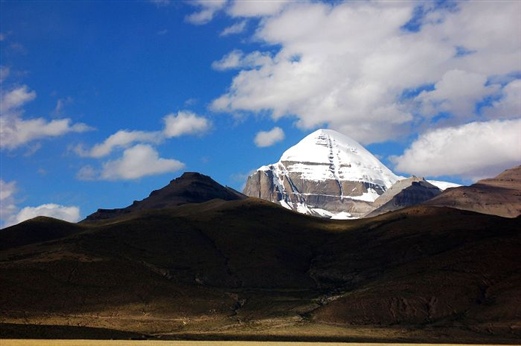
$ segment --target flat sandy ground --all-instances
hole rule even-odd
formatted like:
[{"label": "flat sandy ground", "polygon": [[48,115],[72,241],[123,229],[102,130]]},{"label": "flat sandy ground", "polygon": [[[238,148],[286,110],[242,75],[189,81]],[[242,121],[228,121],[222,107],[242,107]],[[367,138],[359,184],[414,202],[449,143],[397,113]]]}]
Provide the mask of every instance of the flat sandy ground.
[{"label": "flat sandy ground", "polygon": [[[388,343],[347,343],[297,342],[269,342],[247,341],[136,341],[120,340],[116,341],[80,340],[0,340],[0,345],[5,346],[128,346],[194,346],[283,346],[380,346],[389,345],[412,346],[436,346],[457,345],[455,344],[420,344]],[[471,346],[471,344],[456,344],[459,346]],[[473,343],[472,346],[478,346]]]}]

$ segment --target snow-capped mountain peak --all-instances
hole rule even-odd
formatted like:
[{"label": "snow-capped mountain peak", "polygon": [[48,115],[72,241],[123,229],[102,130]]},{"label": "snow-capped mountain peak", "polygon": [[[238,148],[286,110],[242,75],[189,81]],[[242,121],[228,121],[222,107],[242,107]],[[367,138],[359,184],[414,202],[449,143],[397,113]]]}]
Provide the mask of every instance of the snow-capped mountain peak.
[{"label": "snow-capped mountain peak", "polygon": [[322,129],[314,132],[307,136],[294,146],[285,151],[277,163],[260,167],[248,180],[244,192],[247,195],[261,198],[276,202],[286,207],[303,213],[328,217],[334,217],[341,214],[343,218],[360,216],[371,210],[370,204],[388,188],[400,179],[360,144],[351,138],[332,130]]},{"label": "snow-capped mountain peak", "polygon": [[278,162],[283,163],[289,172],[300,173],[302,179],[321,181],[332,179],[339,181],[360,181],[377,184],[387,188],[393,185],[399,178],[359,143],[347,136],[330,129],[320,129],[307,136],[294,146],[285,151]]}]

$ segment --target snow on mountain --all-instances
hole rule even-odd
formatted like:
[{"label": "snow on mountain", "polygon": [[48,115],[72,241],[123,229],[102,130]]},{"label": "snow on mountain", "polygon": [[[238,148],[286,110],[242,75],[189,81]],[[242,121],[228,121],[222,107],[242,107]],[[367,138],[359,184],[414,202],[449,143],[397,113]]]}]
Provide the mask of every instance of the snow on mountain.
[{"label": "snow on mountain", "polygon": [[373,155],[357,142],[349,137],[332,130],[321,129],[307,136],[297,144],[284,152],[278,163],[286,163],[287,171],[300,173],[302,179],[320,181],[331,179],[342,181],[363,181],[387,187],[392,186],[399,178],[385,166]]},{"label": "snow on mountain", "polygon": [[244,191],[246,195],[257,197],[277,202],[286,207],[303,213],[325,217],[339,218],[358,217],[371,210],[371,203],[388,188],[401,178],[397,176],[361,145],[349,137],[332,130],[322,129],[310,134],[294,146],[285,151],[277,163],[260,167],[254,174],[249,177]]},{"label": "snow on mountain", "polygon": [[462,185],[450,182],[441,181],[433,180],[428,179],[427,181],[438,188],[443,191],[449,188],[459,187],[462,186]]}]

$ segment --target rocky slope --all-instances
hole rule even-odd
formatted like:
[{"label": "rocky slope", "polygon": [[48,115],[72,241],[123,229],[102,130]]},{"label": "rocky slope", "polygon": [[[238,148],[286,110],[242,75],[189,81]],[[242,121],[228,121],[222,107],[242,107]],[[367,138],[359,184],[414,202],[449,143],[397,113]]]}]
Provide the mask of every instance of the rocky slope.
[{"label": "rocky slope", "polygon": [[412,177],[397,182],[390,188],[384,192],[381,196],[377,198],[373,204],[374,210],[366,215],[364,217],[370,217],[382,214],[388,212],[401,209],[409,206],[413,206],[427,201],[440,194],[442,190],[436,186],[427,181],[424,178]]},{"label": "rocky slope", "polygon": [[159,209],[177,206],[189,203],[199,203],[208,201],[214,199],[231,200],[235,200],[247,198],[248,197],[228,187],[225,187],[218,183],[208,176],[194,172],[187,172],[178,178],[173,180],[166,186],[158,190],[153,191],[149,196],[141,201],[134,201],[132,205],[124,208],[112,209],[98,209],[98,211],[88,216],[85,221],[94,221],[104,219],[108,219],[119,216],[142,210]]},{"label": "rocky slope", "polygon": [[463,186],[446,190],[438,196],[424,203],[433,206],[445,206],[482,213],[507,217],[516,217],[521,215],[521,166],[516,167],[505,171],[494,178],[480,180],[476,183],[469,186]]},{"label": "rocky slope", "polygon": [[322,129],[314,132],[306,137],[294,146],[285,151],[277,163],[262,167],[249,177],[242,193],[278,203],[289,209],[312,215],[345,218],[362,216],[372,210],[371,203],[387,189],[391,187],[399,178],[362,146],[354,140],[335,131]]}]

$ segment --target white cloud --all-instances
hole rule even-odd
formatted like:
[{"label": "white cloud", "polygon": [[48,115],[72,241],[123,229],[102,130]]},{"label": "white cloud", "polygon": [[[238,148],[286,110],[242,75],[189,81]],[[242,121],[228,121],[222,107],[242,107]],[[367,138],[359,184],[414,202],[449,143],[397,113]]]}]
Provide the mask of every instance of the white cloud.
[{"label": "white cloud", "polygon": [[9,68],[4,66],[0,66],[0,84],[4,82],[6,80],[10,73],[10,69]]},{"label": "white cloud", "polygon": [[268,131],[261,131],[257,133],[254,139],[256,146],[261,147],[268,147],[273,145],[278,142],[282,141],[285,137],[284,131],[279,127],[274,127],[272,130]]},{"label": "white cloud", "polygon": [[10,200],[13,196],[15,191],[16,191],[16,186],[15,188],[16,183],[14,181],[10,182],[5,182],[4,180],[0,179],[0,201]]},{"label": "white cloud", "polygon": [[212,68],[216,70],[221,70],[233,69],[237,68],[241,66],[241,60],[243,57],[243,52],[239,50],[233,50],[222,58],[222,59],[218,61],[214,61],[212,64]]},{"label": "white cloud", "polygon": [[229,10],[230,16],[241,17],[259,17],[271,15],[274,15],[280,12],[287,4],[291,2],[290,0],[264,1],[251,0],[234,0]]},{"label": "white cloud", "polygon": [[[335,4],[319,2],[295,2],[282,6],[276,11],[262,14],[256,6],[264,6],[264,2],[248,2],[237,1],[227,10],[232,17],[265,16],[259,23],[254,38],[267,45],[266,52],[257,52],[266,59],[248,63],[241,51],[233,51],[212,66],[217,69],[239,69],[228,90],[210,104],[213,110],[232,113],[238,111],[270,114],[275,121],[283,117],[296,117],[298,126],[305,129],[327,126],[345,133],[364,143],[379,142],[411,134],[420,122],[426,128],[436,124],[436,115],[446,111],[451,119],[450,124],[456,125],[479,119],[476,105],[486,103],[488,98],[514,91],[502,89],[504,85],[491,83],[495,77],[521,70],[521,43],[517,34],[521,29],[521,2],[506,2],[499,5],[491,2],[457,2],[458,10],[450,10],[433,2],[350,1]],[[406,25],[415,15],[415,7],[422,7],[425,14],[417,19],[417,27],[407,31]],[[426,91],[419,97],[421,89]]]},{"label": "white cloud", "polygon": [[67,118],[63,119],[49,121],[43,118],[37,118],[26,120],[21,117],[22,110],[20,109],[26,104],[36,98],[36,92],[30,90],[26,85],[6,91],[1,90],[0,97],[0,149],[14,149],[35,140],[51,137],[57,137],[72,132],[81,133],[92,129],[88,126],[81,123],[72,124],[72,120]]},{"label": "white cloud", "polygon": [[270,63],[272,60],[269,53],[264,53],[257,51],[251,53],[246,55],[240,50],[233,50],[222,58],[221,60],[212,63],[212,67],[216,70],[222,71],[224,70],[245,68],[246,69],[255,68],[263,66]]},{"label": "white cloud", "polygon": [[0,215],[1,227],[7,227],[38,216],[47,216],[71,222],[76,222],[80,220],[80,209],[75,206],[64,206],[56,204],[45,204],[35,207],[25,207],[20,209],[16,206],[15,199],[15,194],[17,190],[15,181],[7,182],[0,178]]},{"label": "white cloud", "polygon": [[438,129],[422,135],[400,156],[393,158],[396,170],[400,172],[422,176],[456,175],[472,179],[477,179],[496,175],[505,169],[514,167],[521,162],[521,118],[516,120],[476,122],[456,127]]},{"label": "white cloud", "polygon": [[76,177],[77,179],[85,181],[92,181],[97,179],[99,175],[99,173],[96,169],[89,165],[83,167],[77,172]]},{"label": "white cloud", "polygon": [[192,0],[189,4],[199,7],[199,11],[191,14],[186,17],[187,21],[193,24],[198,25],[206,24],[212,20],[216,12],[222,9],[226,4],[227,0],[211,0],[213,1],[205,0]]},{"label": "white cloud", "polygon": [[65,97],[67,98],[62,98],[58,99],[54,110],[53,113],[58,116],[62,114],[66,105],[73,103],[73,98],[69,97]]},{"label": "white cloud", "polygon": [[81,123],[71,124],[71,119],[62,119],[49,121],[43,118],[24,120],[16,116],[4,116],[0,118],[0,149],[14,149],[34,140],[60,136],[72,132],[79,133],[91,130],[91,128],[85,124]]},{"label": "white cloud", "polygon": [[107,138],[104,142],[94,145],[89,151],[85,150],[81,147],[77,147],[76,151],[79,155],[97,158],[103,157],[109,155],[115,148],[127,148],[136,142],[145,143],[143,142],[152,143],[160,143],[163,139],[163,134],[160,132],[132,131],[124,130],[120,130]]},{"label": "white cloud", "polygon": [[176,114],[169,114],[163,118],[165,125],[163,132],[167,138],[178,137],[184,135],[193,135],[202,134],[208,131],[211,127],[211,122],[207,118],[199,116],[194,113],[187,111],[181,111]]},{"label": "white cloud", "polygon": [[519,118],[521,115],[521,80],[514,80],[506,85],[502,90],[502,97],[496,101],[490,106],[485,109],[484,114],[489,118]]},{"label": "white cloud", "polygon": [[168,159],[160,158],[158,153],[152,146],[144,144],[138,144],[124,151],[122,158],[111,161],[105,162],[99,179],[108,180],[126,180],[137,179],[145,176],[154,175],[177,171],[181,169],[185,166],[182,162],[172,159]]},{"label": "white cloud", "polygon": [[0,220],[6,220],[15,213],[17,209],[15,204],[14,195],[16,191],[16,181],[7,182],[0,178]]},{"label": "white cloud", "polygon": [[476,103],[485,98],[496,93],[498,89],[498,85],[487,85],[487,78],[485,75],[458,70],[450,70],[444,74],[441,80],[435,84],[435,89],[432,91],[425,91],[416,97],[416,100],[420,102],[423,114],[429,116],[433,116],[440,112],[449,112],[458,117],[467,117],[471,116],[475,113]]},{"label": "white cloud", "polygon": [[141,144],[145,143],[158,144],[167,138],[178,137],[184,135],[196,135],[204,133],[210,129],[211,125],[209,120],[194,113],[187,111],[180,111],[177,115],[173,114],[168,114],[163,118],[164,124],[163,130],[159,131],[138,131],[120,130],[110,136],[101,143],[95,145],[90,149],[86,149],[81,145],[77,146],[74,150],[78,155],[86,157],[100,158],[108,155],[117,149],[125,149],[137,143]]},{"label": "white cloud", "polygon": [[247,21],[245,20],[242,21],[237,23],[224,29],[220,34],[220,36],[226,36],[238,34],[242,33],[246,29]]},{"label": "white cloud", "polygon": [[33,218],[39,216],[45,216],[63,220],[70,222],[78,222],[80,219],[80,209],[75,206],[66,206],[55,204],[49,203],[51,204],[45,204],[35,207],[25,207],[20,210],[14,218],[14,224],[22,222]]},{"label": "white cloud", "polygon": [[120,130],[110,136],[101,143],[96,144],[89,150],[80,145],[72,149],[80,156],[95,158],[105,157],[117,150],[124,150],[120,158],[107,161],[99,169],[89,165],[84,166],[76,173],[76,178],[80,180],[116,180],[137,179],[145,176],[177,171],[183,168],[184,164],[178,160],[160,158],[158,152],[151,144],[158,144],[169,138],[187,135],[199,135],[211,129],[211,122],[207,119],[188,111],[181,111],[176,114],[168,114],[163,118],[164,128],[160,131],[136,131]]},{"label": "white cloud", "polygon": [[25,85],[12,89],[8,91],[1,91],[0,96],[0,113],[3,115],[10,114],[12,111],[21,107],[26,103],[31,101],[36,98],[36,92],[29,90],[28,86]]}]

